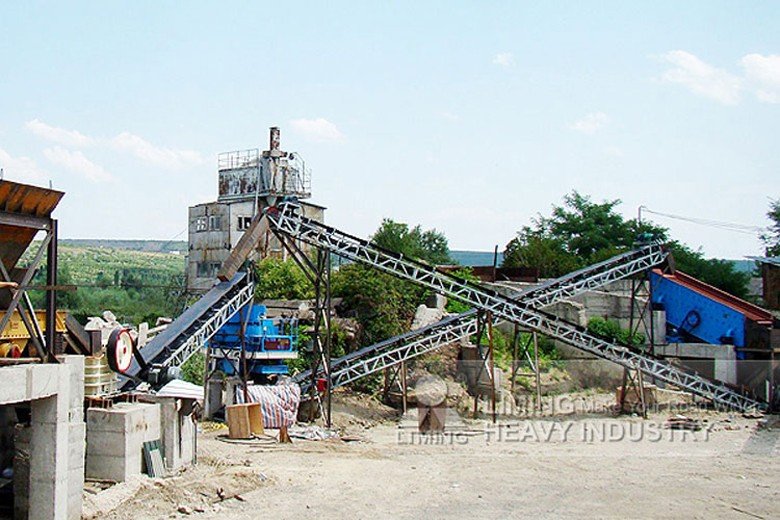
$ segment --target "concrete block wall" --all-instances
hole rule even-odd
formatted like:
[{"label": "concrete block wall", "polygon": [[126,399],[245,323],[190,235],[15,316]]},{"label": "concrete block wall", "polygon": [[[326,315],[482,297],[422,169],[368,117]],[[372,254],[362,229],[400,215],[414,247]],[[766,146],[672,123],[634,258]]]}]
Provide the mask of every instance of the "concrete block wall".
[{"label": "concrete block wall", "polygon": [[161,421],[159,404],[145,403],[120,403],[109,409],[91,408],[87,410],[87,442],[86,475],[91,478],[123,482],[132,476],[141,474],[143,466],[143,443],[161,439]]},{"label": "concrete block wall", "polygon": [[11,404],[29,401],[31,406],[30,426],[17,426],[14,433],[15,449],[14,462],[15,518],[50,519],[77,519],[81,517],[84,474],[84,463],[83,458],[85,434],[83,418],[83,358],[79,356],[65,356],[62,363],[26,365],[0,368],[0,379],[4,383],[0,388],[0,404]]}]

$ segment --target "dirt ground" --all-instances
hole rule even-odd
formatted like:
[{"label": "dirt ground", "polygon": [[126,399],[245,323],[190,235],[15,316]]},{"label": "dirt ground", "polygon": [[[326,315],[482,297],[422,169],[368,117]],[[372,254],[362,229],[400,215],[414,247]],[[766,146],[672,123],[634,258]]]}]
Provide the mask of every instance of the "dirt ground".
[{"label": "dirt ground", "polygon": [[561,406],[553,413],[523,418],[502,417],[496,427],[488,420],[464,420],[450,409],[444,435],[420,436],[417,432],[417,409],[411,410],[404,416],[366,399],[342,398],[335,406],[334,424],[347,439],[301,440],[282,445],[268,439],[233,445],[219,438],[225,430],[208,431],[199,437],[199,465],[163,480],[141,479],[86,497],[86,517],[125,520],[147,518],[251,519],[354,518],[425,518],[589,517],[638,518],[682,517],[780,518],[780,475],[777,464],[780,447],[780,426],[774,418],[760,419],[713,411],[686,411],[702,428],[698,431],[669,430],[663,426],[675,411],[659,410],[646,418],[614,415],[600,407],[611,395],[578,396],[580,403],[597,403],[591,409]]}]

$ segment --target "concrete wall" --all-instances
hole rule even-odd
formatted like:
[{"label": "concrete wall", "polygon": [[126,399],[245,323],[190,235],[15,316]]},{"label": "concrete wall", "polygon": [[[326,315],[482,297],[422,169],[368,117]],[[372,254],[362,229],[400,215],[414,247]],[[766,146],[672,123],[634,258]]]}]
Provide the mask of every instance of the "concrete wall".
[{"label": "concrete wall", "polygon": [[83,407],[84,361],[82,356],[66,356],[62,364],[37,364],[1,367],[0,405],[31,402],[31,419],[29,429],[14,436],[19,440],[18,450],[28,450],[28,454],[18,452],[14,462],[27,458],[30,467],[23,469],[15,480],[17,515],[29,514],[30,519],[77,519],[81,517],[84,474],[85,429]]}]

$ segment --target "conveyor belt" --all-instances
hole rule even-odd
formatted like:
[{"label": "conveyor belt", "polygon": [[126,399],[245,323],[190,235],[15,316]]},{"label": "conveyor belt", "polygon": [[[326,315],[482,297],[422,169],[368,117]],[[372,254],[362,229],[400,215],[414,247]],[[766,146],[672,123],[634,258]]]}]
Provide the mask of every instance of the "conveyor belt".
[{"label": "conveyor belt", "polygon": [[158,373],[170,367],[179,367],[205,344],[211,336],[246,304],[252,301],[254,294],[254,285],[246,273],[239,272],[229,281],[219,283],[183,312],[177,319],[145,345],[140,351],[145,366],[140,366],[135,359],[125,375],[131,379],[124,384],[125,388],[133,386],[140,380],[156,379]]},{"label": "conveyor belt", "polygon": [[461,301],[477,309],[490,312],[495,318],[507,320],[633,370],[641,370],[644,374],[711,400],[716,403],[740,410],[767,409],[767,404],[739,393],[721,382],[708,379],[650,355],[638,352],[588,333],[585,329],[542,311],[523,302],[500,294],[492,290],[438,271],[433,267],[423,263],[383,249],[368,242],[302,216],[298,204],[286,202],[268,213],[268,217],[275,231],[320,248],[326,249],[339,256],[366,264],[397,277],[408,280]]},{"label": "conveyor belt", "polygon": [[[449,317],[423,328],[415,330],[363,348],[331,361],[331,382],[333,389],[399,363],[432,351],[477,332],[476,310],[471,310],[462,314]],[[668,254],[658,243],[653,242],[628,252],[518,293],[514,297],[532,306],[546,306],[571,296],[644,271],[665,261]],[[311,369],[295,375],[292,380],[300,384],[304,393],[308,390],[311,380]],[[321,378],[325,371],[321,366],[317,376]]]}]

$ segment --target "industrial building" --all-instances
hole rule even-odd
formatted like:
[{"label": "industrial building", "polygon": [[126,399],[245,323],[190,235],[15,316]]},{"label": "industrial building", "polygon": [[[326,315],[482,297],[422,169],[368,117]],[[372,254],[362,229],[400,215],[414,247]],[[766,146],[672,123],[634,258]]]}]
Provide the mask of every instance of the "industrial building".
[{"label": "industrial building", "polygon": [[[261,152],[257,149],[226,152],[218,155],[218,201],[199,204],[189,208],[188,231],[188,257],[186,270],[187,290],[193,292],[204,292],[212,287],[218,271],[251,223],[253,216],[285,197],[295,197],[301,205],[304,215],[319,222],[324,222],[325,207],[306,201],[311,195],[311,174],[300,154],[280,150],[280,129],[274,126],[270,130],[269,150]],[[270,231],[260,241],[258,247],[263,254],[285,258],[287,254],[276,237]]]}]

